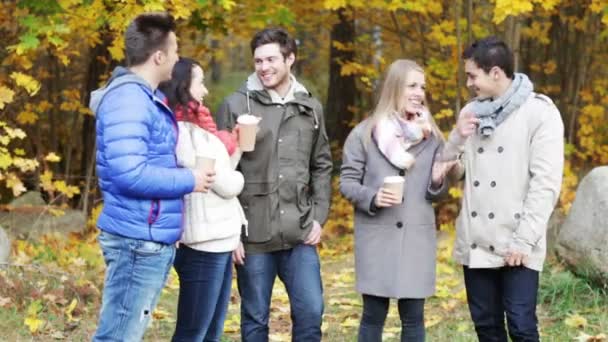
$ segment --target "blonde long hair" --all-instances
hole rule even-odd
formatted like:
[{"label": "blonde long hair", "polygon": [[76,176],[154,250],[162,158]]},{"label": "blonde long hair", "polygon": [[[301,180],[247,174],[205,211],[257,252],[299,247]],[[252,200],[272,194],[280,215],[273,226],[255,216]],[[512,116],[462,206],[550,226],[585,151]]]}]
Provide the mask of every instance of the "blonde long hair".
[{"label": "blonde long hair", "polygon": [[[406,79],[410,72],[414,71],[418,71],[424,74],[424,69],[413,60],[405,59],[397,59],[389,67],[385,75],[379,98],[375,108],[370,116],[364,139],[364,145],[367,146],[370,142],[373,129],[379,121],[390,116],[395,112],[399,112],[400,108],[398,108],[400,100],[404,93],[406,85]],[[432,133],[437,139],[443,140],[443,135],[430,114],[429,118],[432,128]],[[426,99],[424,99],[424,104],[426,103]]]}]

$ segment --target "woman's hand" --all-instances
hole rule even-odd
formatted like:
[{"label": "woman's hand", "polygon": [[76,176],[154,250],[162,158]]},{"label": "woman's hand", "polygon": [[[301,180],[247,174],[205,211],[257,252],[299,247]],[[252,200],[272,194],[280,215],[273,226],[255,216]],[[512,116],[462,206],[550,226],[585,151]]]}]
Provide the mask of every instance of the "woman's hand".
[{"label": "woman's hand", "polygon": [[442,184],[444,179],[447,174],[459,161],[457,160],[453,160],[451,161],[435,161],[432,167],[432,172],[431,176],[432,188],[439,188]]},{"label": "woman's hand", "polygon": [[376,207],[390,207],[394,205],[400,204],[403,198],[399,198],[395,193],[390,190],[384,188],[380,188],[375,197],[375,203]]}]

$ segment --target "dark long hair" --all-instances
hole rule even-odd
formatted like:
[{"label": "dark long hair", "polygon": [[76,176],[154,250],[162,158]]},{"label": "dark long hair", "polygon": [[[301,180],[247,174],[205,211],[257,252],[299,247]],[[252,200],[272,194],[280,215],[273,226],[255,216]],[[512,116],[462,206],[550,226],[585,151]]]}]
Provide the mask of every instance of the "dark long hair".
[{"label": "dark long hair", "polygon": [[195,60],[181,56],[174,66],[171,79],[160,84],[159,88],[167,98],[169,107],[174,111],[177,109],[181,109],[186,120],[190,121],[188,117],[191,115],[188,109],[190,103],[194,103],[197,107],[199,102],[195,100],[190,93],[190,88],[192,80],[192,71],[195,66],[201,66]]}]

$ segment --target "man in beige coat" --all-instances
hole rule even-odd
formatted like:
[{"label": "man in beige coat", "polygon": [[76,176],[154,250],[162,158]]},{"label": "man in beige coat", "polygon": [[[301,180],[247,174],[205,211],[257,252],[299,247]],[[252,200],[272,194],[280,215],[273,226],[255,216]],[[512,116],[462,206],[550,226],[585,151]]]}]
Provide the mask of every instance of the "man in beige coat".
[{"label": "man in beige coat", "polygon": [[473,43],[463,54],[468,87],[478,96],[461,111],[456,128],[450,134],[444,156],[459,155],[464,179],[464,192],[461,211],[456,223],[457,237],[454,249],[454,258],[463,265],[469,308],[480,341],[507,341],[504,320],[506,314],[509,335],[513,341],[539,341],[536,306],[539,276],[546,254],[546,232],[547,222],[557,201],[561,185],[564,155],[563,146],[563,125],[559,111],[549,98],[533,91],[533,86],[527,76],[513,71],[513,55],[505,43],[492,36]]}]

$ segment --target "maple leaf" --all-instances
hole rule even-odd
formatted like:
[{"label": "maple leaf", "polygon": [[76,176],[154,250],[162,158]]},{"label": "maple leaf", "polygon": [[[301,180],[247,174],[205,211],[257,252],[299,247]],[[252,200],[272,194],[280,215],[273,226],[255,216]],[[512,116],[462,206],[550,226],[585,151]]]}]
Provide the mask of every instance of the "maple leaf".
[{"label": "maple leaf", "polygon": [[37,94],[41,87],[40,82],[28,75],[23,73],[17,72],[13,72],[10,76],[16,83],[19,86],[23,88],[28,92],[31,97]]},{"label": "maple leaf", "polygon": [[4,109],[5,105],[9,103],[13,102],[15,92],[11,90],[4,86],[0,86],[0,109]]}]

